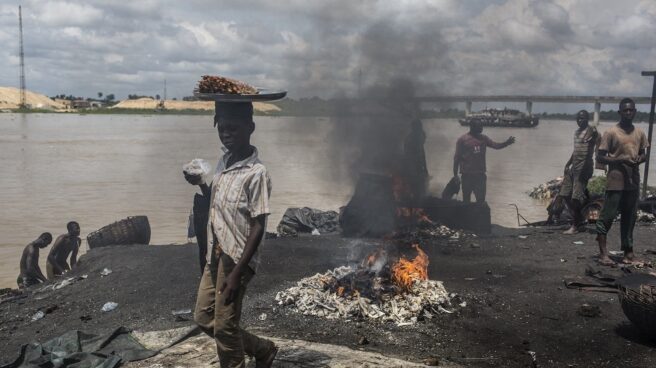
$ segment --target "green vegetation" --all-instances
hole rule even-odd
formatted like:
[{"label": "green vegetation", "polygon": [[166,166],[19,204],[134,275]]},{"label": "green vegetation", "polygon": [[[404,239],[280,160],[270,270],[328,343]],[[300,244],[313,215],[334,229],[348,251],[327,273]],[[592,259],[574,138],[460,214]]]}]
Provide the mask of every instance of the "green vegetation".
[{"label": "green vegetation", "polygon": [[[588,183],[587,188],[590,194],[603,195],[605,191],[606,185],[606,176],[593,176]],[[656,193],[656,187],[647,185],[647,190],[648,194],[652,194]],[[642,191],[642,185],[640,189]]]},{"label": "green vegetation", "polygon": [[[538,115],[544,119],[563,120],[570,120],[574,121],[576,118],[576,114],[556,113],[543,113]],[[616,110],[608,110],[606,111],[600,111],[599,117],[601,121],[619,121],[619,116]],[[639,122],[649,122],[649,112],[641,111],[637,111],[634,121]],[[590,114],[591,120],[593,112],[589,110]]]},{"label": "green vegetation", "polygon": [[588,183],[587,188],[590,194],[599,195],[603,195],[605,191],[606,183],[606,176],[593,176]]}]

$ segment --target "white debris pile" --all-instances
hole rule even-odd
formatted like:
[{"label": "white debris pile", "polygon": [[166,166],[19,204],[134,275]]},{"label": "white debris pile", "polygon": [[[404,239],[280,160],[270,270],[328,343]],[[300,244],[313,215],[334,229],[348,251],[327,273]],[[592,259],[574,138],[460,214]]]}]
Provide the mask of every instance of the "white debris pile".
[{"label": "white debris pile", "polygon": [[395,235],[395,238],[425,239],[428,238],[441,238],[443,239],[447,238],[451,240],[456,240],[468,237],[476,237],[476,235],[460,229],[453,229],[444,225],[434,224],[421,224],[420,226],[406,231],[401,231]]},{"label": "white debris pile", "polygon": [[563,179],[562,175],[545,183],[539,185],[529,192],[529,196],[535,199],[547,200],[552,198],[556,196],[559,192],[562,185]]},{"label": "white debris pile", "polygon": [[416,280],[409,292],[386,292],[380,295],[376,301],[360,295],[339,295],[327,286],[355,271],[355,268],[343,266],[327,272],[302,279],[293,287],[277,293],[276,300],[280,305],[290,307],[293,311],[307,315],[323,317],[329,319],[363,319],[382,322],[391,321],[400,326],[415,324],[419,318],[431,319],[436,313],[453,313],[446,308],[451,308],[451,297],[445,288],[442,282],[431,280]]},{"label": "white debris pile", "polygon": [[433,227],[419,229],[419,235],[441,238],[453,238],[455,239],[464,237],[468,234],[462,230],[456,229],[452,229],[444,225],[436,225]]}]

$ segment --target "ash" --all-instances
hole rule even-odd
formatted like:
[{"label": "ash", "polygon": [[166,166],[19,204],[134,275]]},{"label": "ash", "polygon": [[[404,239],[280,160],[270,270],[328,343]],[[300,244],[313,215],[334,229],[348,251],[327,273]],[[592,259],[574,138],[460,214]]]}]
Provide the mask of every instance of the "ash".
[{"label": "ash", "polygon": [[[294,312],[331,319],[360,320],[367,320],[373,322],[394,322],[399,326],[415,324],[419,320],[432,319],[436,313],[453,313],[447,308],[451,308],[451,297],[441,281],[427,280],[415,280],[409,290],[402,291],[397,288],[379,288],[380,292],[370,297],[366,297],[357,292],[339,295],[331,286],[348,277],[358,273],[358,269],[354,267],[342,266],[322,274],[318,273],[313,276],[298,281],[297,286],[278,292],[275,298],[279,305],[290,308]],[[372,284],[380,284],[386,282],[379,277],[373,277]]]}]

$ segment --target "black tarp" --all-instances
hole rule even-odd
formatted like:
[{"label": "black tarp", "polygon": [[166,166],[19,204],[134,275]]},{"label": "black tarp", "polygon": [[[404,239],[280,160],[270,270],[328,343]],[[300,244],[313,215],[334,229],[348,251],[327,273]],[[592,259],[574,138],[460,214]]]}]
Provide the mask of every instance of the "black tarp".
[{"label": "black tarp", "polygon": [[18,358],[13,362],[0,368],[110,368],[117,367],[120,363],[145,359],[154,356],[157,352],[146,349],[135,339],[131,335],[129,330],[124,327],[120,327],[108,334],[100,336],[89,334],[76,330],[69,331],[44,343],[34,342],[23,346]]},{"label": "black tarp", "polygon": [[288,208],[285,212],[282,219],[277,228],[279,235],[284,236],[295,236],[299,233],[310,233],[316,229],[321,234],[333,233],[339,231],[339,214],[334,211],[325,211],[314,209],[307,207],[301,208]]}]

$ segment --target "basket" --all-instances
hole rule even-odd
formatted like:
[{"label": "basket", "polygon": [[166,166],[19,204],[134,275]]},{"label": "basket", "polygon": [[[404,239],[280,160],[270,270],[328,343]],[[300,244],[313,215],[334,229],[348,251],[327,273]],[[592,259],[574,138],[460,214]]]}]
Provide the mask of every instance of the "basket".
[{"label": "basket", "polygon": [[133,216],[113,223],[87,235],[87,242],[90,249],[114,245],[139,244],[149,244],[151,233],[149,222],[147,216]]},{"label": "basket", "polygon": [[633,288],[629,287],[620,286],[619,291],[619,298],[623,311],[629,320],[646,336],[653,340],[656,340],[656,285],[643,284],[638,287]]}]

